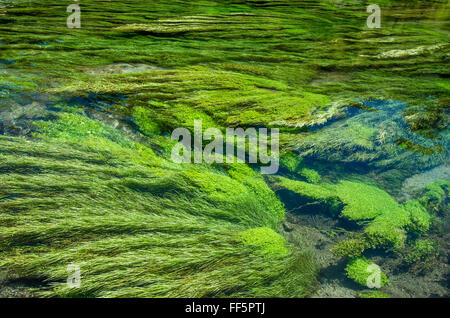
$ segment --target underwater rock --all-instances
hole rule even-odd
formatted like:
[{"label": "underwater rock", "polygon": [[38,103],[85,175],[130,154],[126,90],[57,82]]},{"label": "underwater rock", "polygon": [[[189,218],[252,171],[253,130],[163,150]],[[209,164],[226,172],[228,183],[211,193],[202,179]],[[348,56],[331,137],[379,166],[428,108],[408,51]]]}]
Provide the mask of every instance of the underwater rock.
[{"label": "underwater rock", "polygon": [[[136,33],[147,34],[155,36],[176,36],[188,34],[193,34],[197,35],[214,33],[221,37],[227,37],[240,38],[244,33],[247,34],[250,32],[262,36],[270,31],[278,31],[283,28],[276,22],[279,22],[276,17],[262,17],[249,13],[241,12],[237,12],[219,16],[211,15],[183,16],[170,19],[160,19],[151,23],[141,24],[128,24],[114,28],[115,31],[127,33]],[[242,23],[242,18],[246,18],[246,24]]]},{"label": "underwater rock", "polygon": [[408,57],[421,55],[434,53],[435,52],[441,49],[446,47],[446,45],[440,44],[436,44],[438,45],[426,46],[420,46],[412,49],[400,50],[392,50],[385,52],[381,53],[376,57],[380,59],[401,58],[406,58]]},{"label": "underwater rock", "polygon": [[414,175],[408,178],[403,182],[401,191],[403,195],[403,198],[410,198],[412,194],[416,193],[417,191],[438,180],[450,180],[450,166],[448,163],[436,167],[432,169],[422,173]]},{"label": "underwater rock", "polygon": [[37,102],[33,102],[29,104],[25,105],[20,105],[12,101],[9,107],[0,110],[0,134],[6,135],[17,136],[23,136],[29,133],[33,128],[33,121],[39,118],[44,118],[42,117],[48,116],[48,112],[45,106]]}]

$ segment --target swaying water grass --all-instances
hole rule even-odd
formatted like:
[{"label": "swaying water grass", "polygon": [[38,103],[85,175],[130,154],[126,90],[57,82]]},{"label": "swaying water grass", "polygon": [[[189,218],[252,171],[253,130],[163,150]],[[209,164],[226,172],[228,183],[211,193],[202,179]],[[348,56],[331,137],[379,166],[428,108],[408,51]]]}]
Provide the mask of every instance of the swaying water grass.
[{"label": "swaying water grass", "polygon": [[[66,5],[58,1],[32,1],[3,1],[0,7],[0,247],[0,271],[7,273],[7,282],[38,280],[34,295],[70,297],[309,297],[316,289],[317,261],[300,240],[287,240],[278,234],[288,208],[291,215],[318,213],[353,225],[333,248],[334,254],[354,259],[347,269],[352,279],[363,281],[360,269],[371,263],[370,250],[394,251],[410,264],[432,259],[437,245],[429,237],[448,212],[448,181],[444,180],[431,184],[405,202],[397,202],[393,196],[399,193],[403,179],[448,162],[448,28],[449,1],[377,1],[382,9],[382,29],[366,29],[366,1],[141,1],[135,0],[82,2],[81,29],[66,28]],[[204,127],[275,127],[281,129],[281,177],[264,178],[245,164],[203,165],[174,164],[169,159],[173,141],[168,137],[175,127],[193,128],[194,120],[202,120]],[[68,264],[79,264],[83,276],[80,290],[66,287]],[[381,297],[385,294],[370,293],[366,296]]]},{"label": "swaying water grass", "polygon": [[[241,244],[241,233],[251,233],[250,227],[267,226],[275,228],[284,215],[283,207],[261,178],[248,168],[235,170],[233,166],[228,173],[197,167],[195,171],[188,166],[182,169],[155,156],[153,152],[143,146],[136,149],[135,143],[121,136],[111,128],[76,114],[61,114],[59,121],[42,125],[39,140],[29,141],[12,137],[1,137],[2,176],[1,209],[2,230],[0,234],[1,257],[0,268],[7,271],[11,278],[33,278],[49,282],[50,286],[37,290],[38,294],[51,296],[142,297],[266,296],[273,295],[291,297],[307,296],[314,286],[315,272],[312,255],[301,252],[287,252],[283,238],[268,228],[281,246],[268,255],[264,243],[261,249],[246,239]],[[75,292],[65,285],[67,264],[77,264],[82,268],[83,287]],[[283,280],[294,280],[298,285],[284,285]],[[240,178],[242,183],[236,183],[235,178]]]}]

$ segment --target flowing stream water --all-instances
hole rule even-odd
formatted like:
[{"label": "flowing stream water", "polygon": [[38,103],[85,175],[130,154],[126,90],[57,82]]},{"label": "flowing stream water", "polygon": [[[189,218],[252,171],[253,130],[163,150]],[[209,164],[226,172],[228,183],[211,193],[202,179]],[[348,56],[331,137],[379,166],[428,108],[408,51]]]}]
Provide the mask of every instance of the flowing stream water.
[{"label": "flowing stream water", "polygon": [[[3,0],[0,4],[0,236],[0,296],[88,296],[197,297],[208,296],[347,297],[379,296],[360,283],[352,271],[355,260],[378,264],[390,280],[380,291],[394,297],[448,297],[448,232],[449,146],[448,139],[449,91],[449,1],[378,1],[381,20],[379,28],[368,28],[367,0],[271,1],[82,0],[77,2],[54,0]],[[177,166],[170,162],[171,132],[178,127],[193,129],[194,120],[202,120],[205,128],[268,127],[280,130],[280,169],[276,175],[264,177],[239,168],[217,165]],[[72,262],[85,269],[79,291],[65,288],[66,266]],[[276,250],[273,257],[254,251],[276,245],[278,237],[286,242],[287,250],[298,251],[297,264],[281,257],[286,247]],[[72,11],[66,9],[75,3],[79,8],[79,27],[73,27]],[[249,269],[239,281],[232,281],[233,273],[249,265]],[[283,277],[285,268],[295,279]],[[346,252],[335,253],[337,245]]]}]

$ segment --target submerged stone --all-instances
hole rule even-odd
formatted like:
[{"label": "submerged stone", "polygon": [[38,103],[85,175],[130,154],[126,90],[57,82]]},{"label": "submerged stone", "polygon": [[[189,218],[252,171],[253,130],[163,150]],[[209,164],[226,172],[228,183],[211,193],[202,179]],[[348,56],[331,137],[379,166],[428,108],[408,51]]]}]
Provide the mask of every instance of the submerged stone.
[{"label": "submerged stone", "polygon": [[402,50],[392,50],[385,52],[382,53],[377,56],[379,59],[400,58],[404,58],[426,54],[431,54],[446,47],[446,45],[440,44],[436,44],[438,45],[426,46],[420,46],[415,48]]},{"label": "submerged stone", "polygon": [[92,74],[118,74],[139,73],[146,72],[156,70],[162,70],[164,69],[152,65],[144,64],[136,64],[120,63],[112,64],[104,66],[89,70],[85,73]]},{"label": "submerged stone", "polygon": [[447,162],[446,164],[441,165],[429,170],[422,173],[416,174],[406,179],[403,183],[401,192],[404,198],[409,198],[413,195],[418,191],[426,187],[427,185],[439,180],[450,180],[450,166]]}]

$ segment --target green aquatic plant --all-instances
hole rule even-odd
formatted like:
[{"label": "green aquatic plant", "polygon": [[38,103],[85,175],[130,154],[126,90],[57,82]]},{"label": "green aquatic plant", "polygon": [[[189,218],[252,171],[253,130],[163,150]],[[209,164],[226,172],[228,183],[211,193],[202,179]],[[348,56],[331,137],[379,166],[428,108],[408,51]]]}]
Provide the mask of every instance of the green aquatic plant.
[{"label": "green aquatic plant", "polygon": [[324,207],[327,213],[332,216],[338,215],[342,208],[342,202],[337,195],[325,186],[313,184],[301,181],[293,180],[283,177],[273,177],[271,180],[273,189],[281,196],[286,195],[286,197],[284,201],[289,202],[293,209],[297,209],[301,207],[307,208],[309,206],[319,208],[319,206]]},{"label": "green aquatic plant", "polygon": [[283,256],[289,253],[288,249],[286,247],[286,242],[284,238],[277,233],[271,229],[266,227],[261,227],[243,231],[238,235],[244,244],[256,246],[262,250],[266,255],[274,257]]},{"label": "green aquatic plant", "polygon": [[290,172],[295,173],[299,170],[303,163],[303,159],[299,156],[294,153],[291,152],[280,157],[280,166],[286,169]]},{"label": "green aquatic plant", "polygon": [[406,232],[405,228],[410,223],[409,214],[400,208],[399,209],[390,213],[388,212],[374,219],[364,230],[367,240],[372,248],[399,248],[404,245],[406,238]]},{"label": "green aquatic plant", "polygon": [[429,239],[421,239],[414,242],[412,246],[412,251],[405,255],[405,260],[408,264],[412,264],[420,262],[424,262],[429,261],[434,258],[438,256],[439,254],[437,250],[437,243]]},{"label": "green aquatic plant", "polygon": [[429,212],[435,213],[441,211],[446,211],[448,208],[447,198],[450,191],[450,182],[446,180],[440,180],[426,186],[419,200],[422,205],[426,207]]},{"label": "green aquatic plant", "polygon": [[[61,113],[55,122],[41,122],[35,138],[26,140],[14,137],[1,137],[2,186],[0,205],[2,212],[0,238],[1,255],[0,268],[10,279],[33,278],[43,282],[35,292],[39,295],[69,297],[145,297],[260,296],[296,297],[308,295],[314,289],[316,272],[312,255],[303,251],[287,253],[289,247],[278,247],[277,258],[271,258],[242,242],[242,233],[257,227],[266,227],[260,238],[264,241],[264,234],[270,233],[275,240],[284,240],[269,228],[275,228],[284,215],[283,207],[259,175],[249,168],[236,165],[225,172],[201,165],[192,170],[190,166],[180,166],[165,161],[144,146],[139,150],[134,142],[110,127],[77,113]],[[81,267],[82,283],[80,289],[69,289],[65,282],[68,274],[66,269],[69,264],[76,264]],[[239,179],[241,183],[233,182],[233,178]],[[294,286],[289,281],[299,283]]]},{"label": "green aquatic plant", "polygon": [[[361,258],[356,258],[351,260],[346,267],[345,270],[347,274],[347,277],[351,279],[357,283],[362,286],[368,287],[368,281],[373,273],[370,266],[377,265],[363,257],[359,257]],[[390,283],[385,273],[380,270],[379,275],[380,273],[380,288]]]},{"label": "green aquatic plant", "polygon": [[370,245],[367,243],[365,237],[360,237],[362,238],[356,238],[348,239],[341,241],[334,245],[331,251],[336,255],[339,256],[343,256],[353,258],[360,256]]},{"label": "green aquatic plant", "polygon": [[317,184],[321,181],[321,177],[319,173],[312,169],[306,167],[301,157],[293,153],[288,153],[280,158],[280,166],[288,170],[289,172],[297,174],[302,177],[308,182]]},{"label": "green aquatic plant", "polygon": [[371,291],[366,291],[358,293],[358,298],[379,298],[377,299],[384,298],[390,298],[392,297],[388,294],[375,290],[369,290]]},{"label": "green aquatic plant", "polygon": [[[60,92],[89,91],[97,93],[110,93],[129,94],[137,90],[141,92],[139,98],[141,103],[144,98],[166,103],[168,107],[158,107],[158,117],[163,118],[167,116],[175,121],[174,125],[182,126],[196,119],[219,124],[226,127],[233,126],[240,126],[244,127],[264,125],[271,126],[271,122],[277,120],[294,121],[310,117],[314,110],[326,107],[330,101],[327,96],[301,91],[292,88],[282,82],[250,75],[199,66],[182,68],[176,71],[153,70],[138,74],[126,75],[107,75],[99,76],[85,75],[70,82],[61,87],[52,89],[52,92]],[[153,104],[148,103],[145,107],[152,109]],[[191,93],[196,90],[196,94]]]},{"label": "green aquatic plant", "polygon": [[444,136],[445,127],[439,132],[436,127],[432,128],[436,131],[436,136],[431,139],[426,137],[422,134],[412,132],[407,124],[408,118],[403,113],[407,106],[397,101],[387,101],[379,99],[375,99],[364,102],[366,109],[356,110],[348,106],[347,117],[339,120],[332,125],[316,132],[302,137],[293,136],[290,141],[290,146],[301,156],[307,159],[357,165],[361,170],[368,169],[394,169],[406,172],[414,171],[418,173],[421,169],[434,167],[445,162],[447,154],[446,150],[448,139]]},{"label": "green aquatic plant", "polygon": [[151,135],[160,132],[160,129],[158,125],[155,121],[156,120],[152,120],[152,113],[145,108],[143,107],[137,107],[135,108],[134,108],[132,116],[133,116],[134,121],[139,128],[144,134]]},{"label": "green aquatic plant", "polygon": [[420,204],[419,200],[409,200],[405,202],[404,201],[403,205],[406,210],[409,211],[410,215],[411,222],[408,226],[408,232],[415,233],[419,235],[424,234],[428,231],[431,225],[432,221],[432,217],[427,211],[424,206]]},{"label": "green aquatic plant", "polygon": [[335,184],[325,183],[315,185],[300,181],[290,180],[283,177],[277,177],[272,187],[279,193],[286,191],[294,193],[293,200],[297,200],[299,205],[308,206],[312,209],[319,208],[326,211],[332,216],[340,217],[363,226],[362,238],[345,240],[337,244],[333,250],[337,255],[354,257],[362,254],[366,248],[393,248],[398,249],[404,245],[408,233],[424,234],[429,228],[431,223],[431,217],[421,204],[416,200],[411,200],[401,204],[397,203],[389,194],[375,186],[358,181],[342,180]]},{"label": "green aquatic plant", "polygon": [[49,139],[53,139],[70,144],[82,144],[82,148],[86,151],[95,151],[101,153],[105,153],[105,162],[110,155],[109,152],[122,159],[135,163],[146,165],[157,162],[163,166],[163,160],[155,155],[153,150],[124,136],[115,129],[98,121],[89,118],[82,114],[82,110],[74,112],[61,112],[57,114],[58,119],[51,121],[36,121],[35,126],[39,131],[33,135]]},{"label": "green aquatic plant", "polygon": [[[361,227],[361,238],[346,240],[336,246],[339,255],[359,256],[367,247],[388,248],[401,246],[409,234],[422,235],[430,228],[430,214],[444,215],[448,209],[448,186],[430,187],[421,198],[399,205],[369,182],[337,180],[332,184],[327,174],[298,160],[301,156],[315,160],[353,166],[385,173],[382,180],[389,180],[390,171],[399,171],[397,181],[412,171],[437,166],[446,160],[448,146],[446,113],[448,89],[448,3],[444,1],[379,1],[383,8],[383,29],[365,29],[364,5],[359,1],[317,0],[311,10],[311,1],[213,1],[195,0],[187,2],[155,0],[151,9],[145,1],[108,1],[108,10],[99,10],[105,2],[94,0],[82,3],[82,29],[69,30],[64,22],[68,15],[58,0],[4,1],[0,7],[0,133],[28,138],[0,137],[1,182],[0,199],[0,267],[14,279],[33,278],[41,282],[37,294],[50,296],[195,297],[227,296],[246,297],[299,297],[311,294],[317,273],[312,254],[286,245],[289,254],[273,258],[242,242],[240,233],[262,228],[276,230],[285,213],[283,205],[261,176],[245,165],[175,165],[167,160],[173,142],[167,137],[175,127],[192,128],[193,120],[201,118],[205,127],[279,127],[282,153],[292,150],[301,155],[284,165],[296,180],[266,178],[293,212],[319,211],[344,218]],[[82,270],[82,289],[69,291],[65,286],[67,264],[78,263]],[[135,124],[126,135],[101,121],[108,117]],[[106,103],[98,108],[91,96],[121,96],[121,102]],[[54,102],[74,104],[75,112],[60,108],[48,116]],[[36,124],[21,130],[14,129],[18,116]],[[362,103],[375,97],[382,105]],[[38,99],[38,107],[26,106]]]},{"label": "green aquatic plant", "polygon": [[316,171],[312,169],[306,168],[302,168],[299,172],[299,174],[305,178],[308,182],[316,184],[321,182],[321,178],[320,174]]},{"label": "green aquatic plant", "polygon": [[342,216],[350,220],[356,221],[373,219],[388,211],[394,214],[400,208],[396,201],[384,191],[374,186],[360,182],[343,180],[334,185],[329,187],[330,190],[335,191],[336,195],[340,198],[345,206],[342,211]]}]

